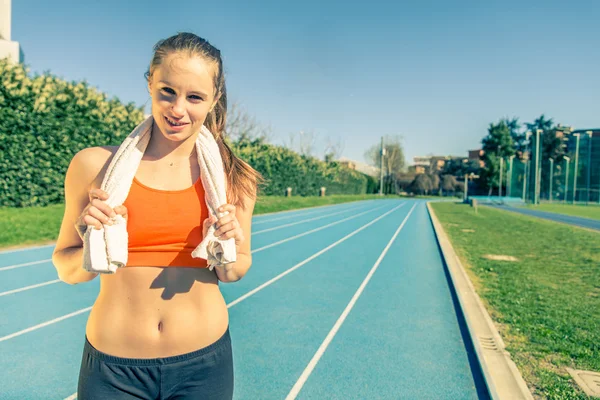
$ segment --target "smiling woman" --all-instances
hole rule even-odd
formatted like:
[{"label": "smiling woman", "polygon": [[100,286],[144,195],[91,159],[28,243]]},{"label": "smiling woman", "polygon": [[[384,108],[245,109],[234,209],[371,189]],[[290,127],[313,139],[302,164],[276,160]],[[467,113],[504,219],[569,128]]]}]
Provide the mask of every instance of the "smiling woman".
[{"label": "smiling woman", "polygon": [[[251,265],[250,244],[252,216],[260,174],[234,155],[222,137],[226,120],[227,98],[220,52],[205,40],[191,33],[181,33],[158,43],[146,77],[152,101],[152,121],[150,138],[124,203],[111,209],[106,200],[110,197],[100,187],[117,151],[117,147],[95,147],[82,150],[72,160],[65,179],[66,208],[53,258],[60,279],[71,284],[93,280],[98,274],[82,269],[84,240],[82,234],[90,226],[100,229],[112,225],[114,217],[122,216],[127,222],[128,248],[127,264],[112,274],[101,274],[101,291],[90,313],[86,329],[86,338],[79,379],[78,399],[134,398],[229,399],[233,396],[233,367],[227,307],[218,287],[218,281],[231,282],[243,277]],[[214,234],[219,240],[235,240],[236,262],[210,270],[205,259],[193,257],[192,252],[207,234],[211,223],[198,158],[196,142],[203,127],[208,128],[218,147],[225,175],[228,203],[220,206]]]}]

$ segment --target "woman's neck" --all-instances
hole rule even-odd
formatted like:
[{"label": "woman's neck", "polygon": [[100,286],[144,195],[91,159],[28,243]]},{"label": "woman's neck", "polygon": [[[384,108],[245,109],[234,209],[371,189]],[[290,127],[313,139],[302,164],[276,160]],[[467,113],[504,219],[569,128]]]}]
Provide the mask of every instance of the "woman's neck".
[{"label": "woman's neck", "polygon": [[167,162],[178,161],[190,158],[195,152],[195,142],[198,134],[195,134],[183,141],[173,141],[169,140],[160,132],[158,127],[155,124],[152,129],[151,137],[145,152],[145,155],[153,159]]}]

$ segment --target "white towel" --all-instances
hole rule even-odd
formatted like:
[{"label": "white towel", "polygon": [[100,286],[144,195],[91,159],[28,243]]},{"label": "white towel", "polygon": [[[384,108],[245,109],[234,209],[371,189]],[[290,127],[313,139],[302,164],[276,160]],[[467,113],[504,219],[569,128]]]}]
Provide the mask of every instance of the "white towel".
[{"label": "white towel", "polygon": [[[203,126],[195,143],[209,217],[211,224],[206,235],[192,253],[192,257],[206,259],[210,270],[217,266],[222,266],[236,261],[235,239],[220,240],[214,236],[214,223],[226,213],[217,213],[218,207],[226,203],[226,184],[222,160],[218,146],[211,132]],[[112,208],[123,204],[127,197],[135,175],[149,141],[154,120],[151,115],[135,128],[118,149],[107,170],[101,187],[109,196],[105,202]],[[128,251],[128,238],[126,220],[119,214],[114,220],[114,225],[105,225],[99,230],[89,225],[84,236],[83,268],[89,272],[102,273],[113,273],[120,267],[126,266]]]}]

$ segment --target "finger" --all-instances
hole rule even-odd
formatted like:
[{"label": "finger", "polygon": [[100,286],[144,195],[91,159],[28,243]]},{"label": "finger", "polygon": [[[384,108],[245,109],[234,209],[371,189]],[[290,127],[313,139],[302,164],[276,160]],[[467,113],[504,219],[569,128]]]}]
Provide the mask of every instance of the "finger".
[{"label": "finger", "polygon": [[103,224],[112,224],[112,222],[110,218],[103,212],[95,207],[90,207],[87,212],[87,214],[94,218],[98,221]]},{"label": "finger", "polygon": [[114,218],[116,215],[115,211],[107,204],[101,200],[97,199],[95,199],[91,201],[92,206],[93,206],[102,212],[107,216],[110,218]]},{"label": "finger", "polygon": [[229,204],[223,204],[225,205],[221,205],[218,209],[219,212],[229,212],[230,214],[234,214],[236,209],[237,208],[233,205]]},{"label": "finger", "polygon": [[217,237],[221,240],[231,239],[232,238],[236,236],[236,232],[235,230],[231,230],[229,231],[224,233]]},{"label": "finger", "polygon": [[237,227],[235,223],[236,222],[230,222],[226,224],[219,227],[215,232],[215,236],[217,236],[217,237],[225,233],[230,231],[234,231]]},{"label": "finger", "polygon": [[216,226],[218,228],[226,224],[234,221],[235,220],[235,216],[231,214],[229,214],[217,220]]},{"label": "finger", "polygon": [[117,214],[122,216],[126,219],[128,215],[128,211],[126,207],[122,205],[114,208],[114,212]]},{"label": "finger", "polygon": [[85,225],[92,226],[96,229],[98,229],[98,230],[102,228],[102,223],[97,219],[90,215],[85,215],[82,220]]}]

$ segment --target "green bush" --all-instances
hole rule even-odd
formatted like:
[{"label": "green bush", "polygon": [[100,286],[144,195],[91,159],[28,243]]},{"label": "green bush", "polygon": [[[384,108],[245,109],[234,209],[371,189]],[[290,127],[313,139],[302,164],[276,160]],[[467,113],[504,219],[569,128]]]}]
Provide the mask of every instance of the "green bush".
[{"label": "green bush", "polygon": [[[144,117],[143,109],[131,103],[125,105],[115,98],[111,99],[85,82],[66,82],[48,73],[31,77],[23,65],[10,63],[5,59],[0,59],[0,206],[16,207],[43,206],[64,202],[64,177],[70,161],[75,154],[82,149],[95,146],[118,145]],[[246,139],[231,144],[234,152],[260,172],[267,178],[267,183],[261,192],[262,195],[284,195],[286,187],[292,187],[293,195],[310,196],[318,195],[320,187],[325,186],[327,194],[361,194],[376,192],[377,182],[372,178],[334,162],[326,163],[314,158],[302,156],[284,147],[271,145],[258,140],[251,141]]]},{"label": "green bush", "polygon": [[326,194],[358,194],[373,193],[366,191],[369,187],[369,177],[359,172],[348,168],[335,162],[326,163],[315,158],[300,155],[285,147],[268,144],[258,140],[242,140],[232,144],[233,151],[241,158],[250,164],[266,178],[267,182],[261,193],[265,195],[284,195],[287,187],[292,187],[292,195],[309,196],[318,195],[321,187],[326,187]]},{"label": "green bush", "polygon": [[69,163],[76,152],[87,147],[105,145],[118,145],[143,118],[143,111],[132,104],[124,105],[117,99],[107,99],[106,95],[85,83],[66,82],[50,74],[46,74],[29,77],[25,68],[19,64],[12,64],[3,58],[0,62],[0,206],[20,207],[29,206],[42,206],[62,202],[64,198],[64,176]]}]

